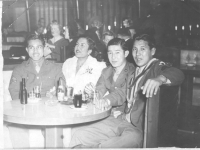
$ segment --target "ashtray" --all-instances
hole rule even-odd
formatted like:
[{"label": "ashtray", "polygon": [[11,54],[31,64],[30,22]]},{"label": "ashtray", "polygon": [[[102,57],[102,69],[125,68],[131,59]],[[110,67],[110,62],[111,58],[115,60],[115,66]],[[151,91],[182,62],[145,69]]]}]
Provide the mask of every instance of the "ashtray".
[{"label": "ashtray", "polygon": [[45,100],[45,105],[52,106],[54,106],[58,104],[58,100],[47,100],[46,102]]},{"label": "ashtray", "polygon": [[196,63],[186,63],[187,66],[192,67],[196,65]]},{"label": "ashtray", "polygon": [[41,99],[42,98],[28,98],[28,103],[38,103]]},{"label": "ashtray", "polygon": [[71,101],[67,100],[69,101],[60,101],[61,104],[68,105],[73,105],[73,101]]}]

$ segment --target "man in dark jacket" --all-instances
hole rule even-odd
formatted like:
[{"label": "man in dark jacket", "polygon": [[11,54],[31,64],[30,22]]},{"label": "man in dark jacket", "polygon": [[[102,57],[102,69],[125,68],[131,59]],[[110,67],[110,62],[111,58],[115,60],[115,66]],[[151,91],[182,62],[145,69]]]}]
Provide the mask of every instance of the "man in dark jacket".
[{"label": "man in dark jacket", "polygon": [[[131,148],[142,147],[143,137],[143,129],[142,127],[144,124],[143,116],[145,103],[148,97],[156,98],[157,92],[160,86],[164,84],[171,85],[179,85],[183,82],[184,77],[183,73],[179,70],[175,68],[167,66],[165,63],[153,58],[156,50],[155,46],[155,42],[153,38],[145,34],[146,35],[141,35],[136,38],[133,46],[133,50],[132,54],[137,66],[133,71],[134,72],[128,74],[126,82],[126,91],[122,88],[117,88],[113,94],[109,97],[105,96],[96,103],[96,107],[100,109],[106,109],[110,107],[110,106],[114,107],[118,106],[120,110],[115,110],[111,116],[103,120],[90,125],[86,127],[76,131],[73,136],[71,142],[71,146],[79,147],[83,147],[116,148]],[[115,57],[109,51],[113,51],[116,43],[111,40],[108,45],[108,55],[110,61],[112,65],[116,63],[110,58]],[[108,77],[112,82],[107,82],[110,80],[101,80],[104,78],[106,79],[105,71],[102,72],[102,77],[99,79],[98,84],[99,85],[105,85],[105,88],[110,86],[113,81]],[[125,96],[123,97],[120,101],[118,95],[120,93]],[[115,51],[119,50],[120,46]],[[102,90],[105,89],[101,86]],[[124,105],[125,109],[123,111]],[[114,81],[114,74],[113,79]]]}]

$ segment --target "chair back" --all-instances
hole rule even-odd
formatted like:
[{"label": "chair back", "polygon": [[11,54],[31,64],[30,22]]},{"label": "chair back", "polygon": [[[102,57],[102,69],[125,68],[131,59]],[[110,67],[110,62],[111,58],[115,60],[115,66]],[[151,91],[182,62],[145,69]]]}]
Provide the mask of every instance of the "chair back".
[{"label": "chair back", "polygon": [[177,112],[178,100],[179,86],[162,86],[158,92],[158,93],[153,99],[149,98],[146,103],[145,115],[144,134],[144,140],[143,147],[147,148],[166,147],[170,147],[175,146],[176,135],[177,125]]},{"label": "chair back", "polygon": [[8,89],[10,81],[12,74],[13,71],[11,70],[9,71],[3,71],[3,90],[4,94],[3,92],[4,101],[11,101],[12,99],[10,93]]}]

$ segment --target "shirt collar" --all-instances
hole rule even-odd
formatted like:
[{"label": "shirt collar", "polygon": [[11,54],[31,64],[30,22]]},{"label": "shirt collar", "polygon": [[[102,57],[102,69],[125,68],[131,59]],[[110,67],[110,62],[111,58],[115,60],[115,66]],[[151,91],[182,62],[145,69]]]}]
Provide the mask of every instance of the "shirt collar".
[{"label": "shirt collar", "polygon": [[116,69],[118,70],[114,69],[114,73],[119,74],[120,74],[122,70],[123,70],[127,63],[126,61],[125,63],[118,68]]},{"label": "shirt collar", "polygon": [[137,73],[139,69],[139,73],[140,73],[146,68],[154,61],[158,59],[154,58],[152,58],[147,64],[141,67],[136,67],[136,71]]}]

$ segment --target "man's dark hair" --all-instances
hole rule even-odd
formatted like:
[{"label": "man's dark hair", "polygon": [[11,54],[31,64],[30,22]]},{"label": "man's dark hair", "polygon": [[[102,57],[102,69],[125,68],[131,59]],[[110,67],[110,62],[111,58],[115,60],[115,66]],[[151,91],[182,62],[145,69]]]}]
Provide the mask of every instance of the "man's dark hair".
[{"label": "man's dark hair", "polygon": [[156,48],[156,42],[153,36],[151,36],[147,34],[139,34],[141,35],[137,35],[134,41],[134,42],[137,41],[142,40],[147,42],[150,48],[150,49],[155,48]]},{"label": "man's dark hair", "polygon": [[45,45],[45,41],[43,39],[40,35],[32,34],[31,35],[30,34],[26,40],[26,47],[28,47],[29,41],[34,40],[40,40],[43,46]]},{"label": "man's dark hair", "polygon": [[121,47],[125,52],[127,49],[127,47],[125,45],[125,40],[123,39],[117,38],[115,38],[113,39],[108,42],[107,49],[108,51],[108,47],[112,45],[117,45],[121,46]]},{"label": "man's dark hair", "polygon": [[131,37],[131,34],[129,29],[127,28],[122,28],[118,30],[118,35],[124,36],[128,36]]}]

